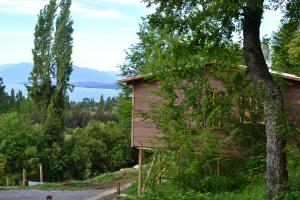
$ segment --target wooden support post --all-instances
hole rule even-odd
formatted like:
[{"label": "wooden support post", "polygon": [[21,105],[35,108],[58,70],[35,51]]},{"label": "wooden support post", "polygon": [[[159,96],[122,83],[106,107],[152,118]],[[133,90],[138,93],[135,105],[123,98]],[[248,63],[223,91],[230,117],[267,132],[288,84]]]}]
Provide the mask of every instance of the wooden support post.
[{"label": "wooden support post", "polygon": [[8,188],[9,184],[9,179],[7,175],[6,177],[6,185]]},{"label": "wooden support post", "polygon": [[[215,91],[213,91],[212,103],[213,109],[214,111],[215,107]],[[214,121],[212,118],[211,125],[213,128],[214,126]]]},{"label": "wooden support post", "polygon": [[39,165],[40,177],[40,183],[43,183],[43,171],[42,164]]},{"label": "wooden support post", "polygon": [[23,169],[23,179],[22,184],[25,188],[26,184],[26,171],[27,170]]},{"label": "wooden support post", "polygon": [[216,168],[217,166],[217,176],[220,176],[220,159],[217,159]]},{"label": "wooden support post", "polygon": [[142,161],[143,163],[142,158],[142,145],[140,145],[139,150],[139,164],[138,179],[138,195],[141,195],[142,191]]},{"label": "wooden support post", "polygon": [[120,195],[121,193],[121,189],[120,182],[118,182],[117,189],[117,195]]}]

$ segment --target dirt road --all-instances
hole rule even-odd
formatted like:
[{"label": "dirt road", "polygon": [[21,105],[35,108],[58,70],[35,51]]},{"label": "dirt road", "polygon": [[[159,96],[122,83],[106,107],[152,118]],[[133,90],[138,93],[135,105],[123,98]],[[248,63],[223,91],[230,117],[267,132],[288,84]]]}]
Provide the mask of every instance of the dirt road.
[{"label": "dirt road", "polygon": [[[116,188],[113,188],[109,189],[105,189],[89,190],[71,191],[65,190],[67,191],[49,190],[50,191],[45,190],[25,189],[8,190],[4,191],[0,191],[0,200],[46,200],[46,195],[51,195],[53,198],[53,200],[97,200],[101,198],[112,194],[116,192]],[[123,189],[128,188],[131,184],[129,183],[124,185],[120,188]]]}]

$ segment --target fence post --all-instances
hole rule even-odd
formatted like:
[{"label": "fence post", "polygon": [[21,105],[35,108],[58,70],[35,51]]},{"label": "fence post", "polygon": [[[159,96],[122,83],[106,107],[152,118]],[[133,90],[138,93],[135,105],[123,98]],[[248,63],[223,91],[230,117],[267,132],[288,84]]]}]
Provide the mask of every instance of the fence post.
[{"label": "fence post", "polygon": [[23,169],[23,179],[22,184],[25,188],[26,182],[26,171],[27,170]]},{"label": "fence post", "polygon": [[120,182],[118,182],[117,189],[117,195],[120,195],[121,193],[121,187],[120,189],[121,185],[120,187]]},{"label": "fence post", "polygon": [[42,164],[39,165],[40,177],[40,183],[43,183],[43,171]]},{"label": "fence post", "polygon": [[6,185],[8,188],[9,184],[9,179],[7,175],[6,177]]}]

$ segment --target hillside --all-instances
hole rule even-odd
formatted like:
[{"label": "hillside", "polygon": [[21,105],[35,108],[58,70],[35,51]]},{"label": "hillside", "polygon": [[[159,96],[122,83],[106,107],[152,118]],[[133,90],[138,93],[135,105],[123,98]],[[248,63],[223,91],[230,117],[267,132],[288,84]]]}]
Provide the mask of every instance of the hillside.
[{"label": "hillside", "polygon": [[[112,72],[105,72],[92,69],[79,67],[74,65],[73,70],[71,77],[71,82],[75,87],[94,88],[98,88],[113,89],[117,88],[116,81],[116,76],[114,76]],[[29,75],[32,69],[33,65],[32,63],[20,63],[16,64],[10,64],[0,65],[0,75],[3,79],[5,84],[14,84],[27,83]],[[113,72],[116,73],[118,72]]]}]

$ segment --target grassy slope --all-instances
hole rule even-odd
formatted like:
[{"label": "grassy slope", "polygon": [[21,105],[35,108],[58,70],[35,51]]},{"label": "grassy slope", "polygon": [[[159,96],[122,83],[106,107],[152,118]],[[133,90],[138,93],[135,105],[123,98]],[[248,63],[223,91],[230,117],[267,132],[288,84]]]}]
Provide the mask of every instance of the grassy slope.
[{"label": "grassy slope", "polygon": [[82,180],[72,180],[60,183],[47,183],[45,184],[32,187],[30,188],[45,190],[72,190],[93,189],[101,189],[115,187],[118,183],[119,181],[122,185],[123,184],[136,180],[137,171],[133,169],[128,169],[123,172],[105,173],[93,178],[94,179]]}]

